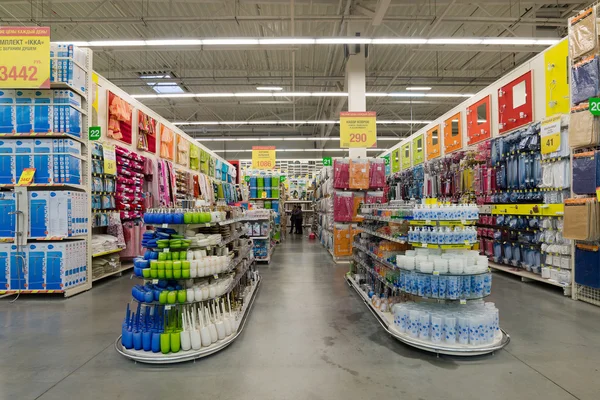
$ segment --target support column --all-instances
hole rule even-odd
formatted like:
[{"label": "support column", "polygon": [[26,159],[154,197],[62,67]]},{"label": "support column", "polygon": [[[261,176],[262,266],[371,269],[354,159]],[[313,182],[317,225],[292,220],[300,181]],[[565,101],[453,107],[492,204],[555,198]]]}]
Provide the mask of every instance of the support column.
[{"label": "support column", "polygon": [[[366,111],[366,70],[365,45],[348,45],[349,53],[346,64],[345,77],[345,88],[348,94],[348,107],[347,111],[352,112],[357,112]],[[364,27],[364,23],[348,22],[347,36],[354,36],[358,33],[363,31]],[[348,150],[350,158],[365,158],[367,154],[366,148],[352,148]]]}]

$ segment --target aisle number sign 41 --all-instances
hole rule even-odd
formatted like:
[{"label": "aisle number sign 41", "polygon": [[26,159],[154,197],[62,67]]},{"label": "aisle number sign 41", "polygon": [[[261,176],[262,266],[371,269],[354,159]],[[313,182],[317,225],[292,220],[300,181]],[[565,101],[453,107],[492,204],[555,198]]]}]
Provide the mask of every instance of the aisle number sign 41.
[{"label": "aisle number sign 41", "polygon": [[376,121],[376,112],[340,112],[340,148],[372,148],[376,147],[377,142]]},{"label": "aisle number sign 41", "polygon": [[276,146],[252,146],[252,169],[274,169],[276,164]]},{"label": "aisle number sign 41", "polygon": [[35,88],[46,89],[50,88],[50,27],[0,27],[0,89],[31,89]]}]

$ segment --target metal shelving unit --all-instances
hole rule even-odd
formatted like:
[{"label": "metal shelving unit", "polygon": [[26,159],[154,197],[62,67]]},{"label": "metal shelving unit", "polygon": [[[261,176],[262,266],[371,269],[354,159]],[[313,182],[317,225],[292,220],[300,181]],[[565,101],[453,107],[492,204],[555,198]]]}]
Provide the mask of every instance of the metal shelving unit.
[{"label": "metal shelving unit", "polygon": [[[0,290],[0,294],[52,294],[59,293],[69,297],[90,289],[92,285],[92,277],[91,264],[92,256],[90,247],[92,230],[91,225],[91,219],[88,214],[87,234],[69,237],[60,237],[54,236],[42,238],[30,237],[28,232],[29,220],[29,209],[28,192],[32,190],[69,190],[87,193],[87,210],[91,210],[91,179],[90,150],[87,135],[92,109],[92,105],[87,96],[92,93],[92,73],[93,54],[91,50],[85,48],[86,56],[85,65],[77,64],[86,73],[85,92],[65,82],[50,82],[50,89],[64,89],[72,91],[81,96],[82,107],[69,106],[80,112],[82,117],[81,138],[68,133],[57,132],[31,133],[2,133],[0,138],[13,139],[57,138],[70,139],[81,143],[81,156],[71,155],[82,161],[81,184],[58,183],[38,184],[33,183],[27,186],[19,186],[15,184],[0,184],[0,190],[9,190],[15,193],[16,203],[15,217],[16,227],[13,238],[5,238],[1,241],[13,243],[17,253],[24,252],[28,244],[40,241],[63,241],[82,240],[86,241],[86,258],[85,281],[75,286],[58,290],[42,290],[18,289]],[[25,277],[28,272],[29,265],[23,256],[15,256],[23,259],[23,265],[18,269]],[[68,58],[71,62],[75,62],[72,58]]]}]

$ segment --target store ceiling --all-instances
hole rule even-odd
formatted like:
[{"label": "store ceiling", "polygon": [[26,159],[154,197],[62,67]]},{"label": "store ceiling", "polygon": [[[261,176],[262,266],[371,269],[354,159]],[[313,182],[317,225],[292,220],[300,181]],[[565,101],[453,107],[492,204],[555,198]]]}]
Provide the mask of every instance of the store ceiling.
[{"label": "store ceiling", "polygon": [[[72,41],[242,37],[345,36],[348,24],[362,24],[363,37],[416,37],[420,38],[485,37],[561,38],[566,35],[566,19],[590,3],[570,0],[432,0],[419,2],[410,0],[55,0],[1,0],[0,5],[0,25],[38,24],[52,27],[52,41]],[[222,46],[186,47],[94,48],[94,69],[131,94],[155,93],[140,76],[146,74],[168,74],[185,90],[193,93],[232,92],[255,92],[257,86],[279,86],[289,92],[344,91],[344,45],[288,45],[265,48],[226,47]],[[433,45],[421,46],[373,45],[368,48],[367,71],[367,92],[404,92],[407,86],[430,86],[435,93],[475,93],[542,50],[541,46],[493,46]],[[172,121],[319,120],[335,119],[337,111],[346,107],[347,98],[326,97],[266,98],[143,99],[144,103]],[[371,97],[367,99],[367,108],[377,112],[379,119],[431,120],[461,102],[464,98],[420,98],[416,99]],[[193,136],[259,137],[288,135],[321,136],[330,128],[324,125],[292,127],[262,129],[258,126],[197,126],[184,128]],[[421,125],[378,126],[380,136],[407,136]],[[207,142],[207,146],[219,150],[248,148],[248,141],[223,143]],[[321,157],[320,153],[290,153],[285,156],[304,158]],[[313,147],[337,147],[334,142],[303,142]],[[395,142],[386,140],[377,147],[390,147]],[[298,142],[284,142],[290,148],[298,148]],[[330,135],[338,136],[337,126],[333,126]]]}]

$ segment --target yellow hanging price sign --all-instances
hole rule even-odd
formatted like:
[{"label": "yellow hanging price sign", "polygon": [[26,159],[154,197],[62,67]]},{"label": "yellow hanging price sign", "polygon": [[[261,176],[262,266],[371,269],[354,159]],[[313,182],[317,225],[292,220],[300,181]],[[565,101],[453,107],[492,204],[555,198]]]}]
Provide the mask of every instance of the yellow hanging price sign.
[{"label": "yellow hanging price sign", "polygon": [[376,112],[340,112],[340,148],[372,148],[376,147],[377,142],[376,121]]},{"label": "yellow hanging price sign", "polygon": [[39,88],[46,89],[50,88],[50,27],[0,27],[0,88],[7,89],[16,89]]},{"label": "yellow hanging price sign", "polygon": [[103,143],[103,147],[104,169],[104,174],[116,175],[116,159],[115,146],[111,144]]},{"label": "yellow hanging price sign", "polygon": [[36,170],[35,168],[24,168],[18,181],[17,186],[27,186],[34,182],[33,181],[33,180]]},{"label": "yellow hanging price sign", "polygon": [[252,169],[274,169],[276,165],[276,146],[252,146]]},{"label": "yellow hanging price sign", "polygon": [[541,129],[540,133],[541,139],[541,154],[548,154],[556,152],[560,150],[561,146],[561,123],[562,115],[557,115],[544,119],[541,124]]}]

